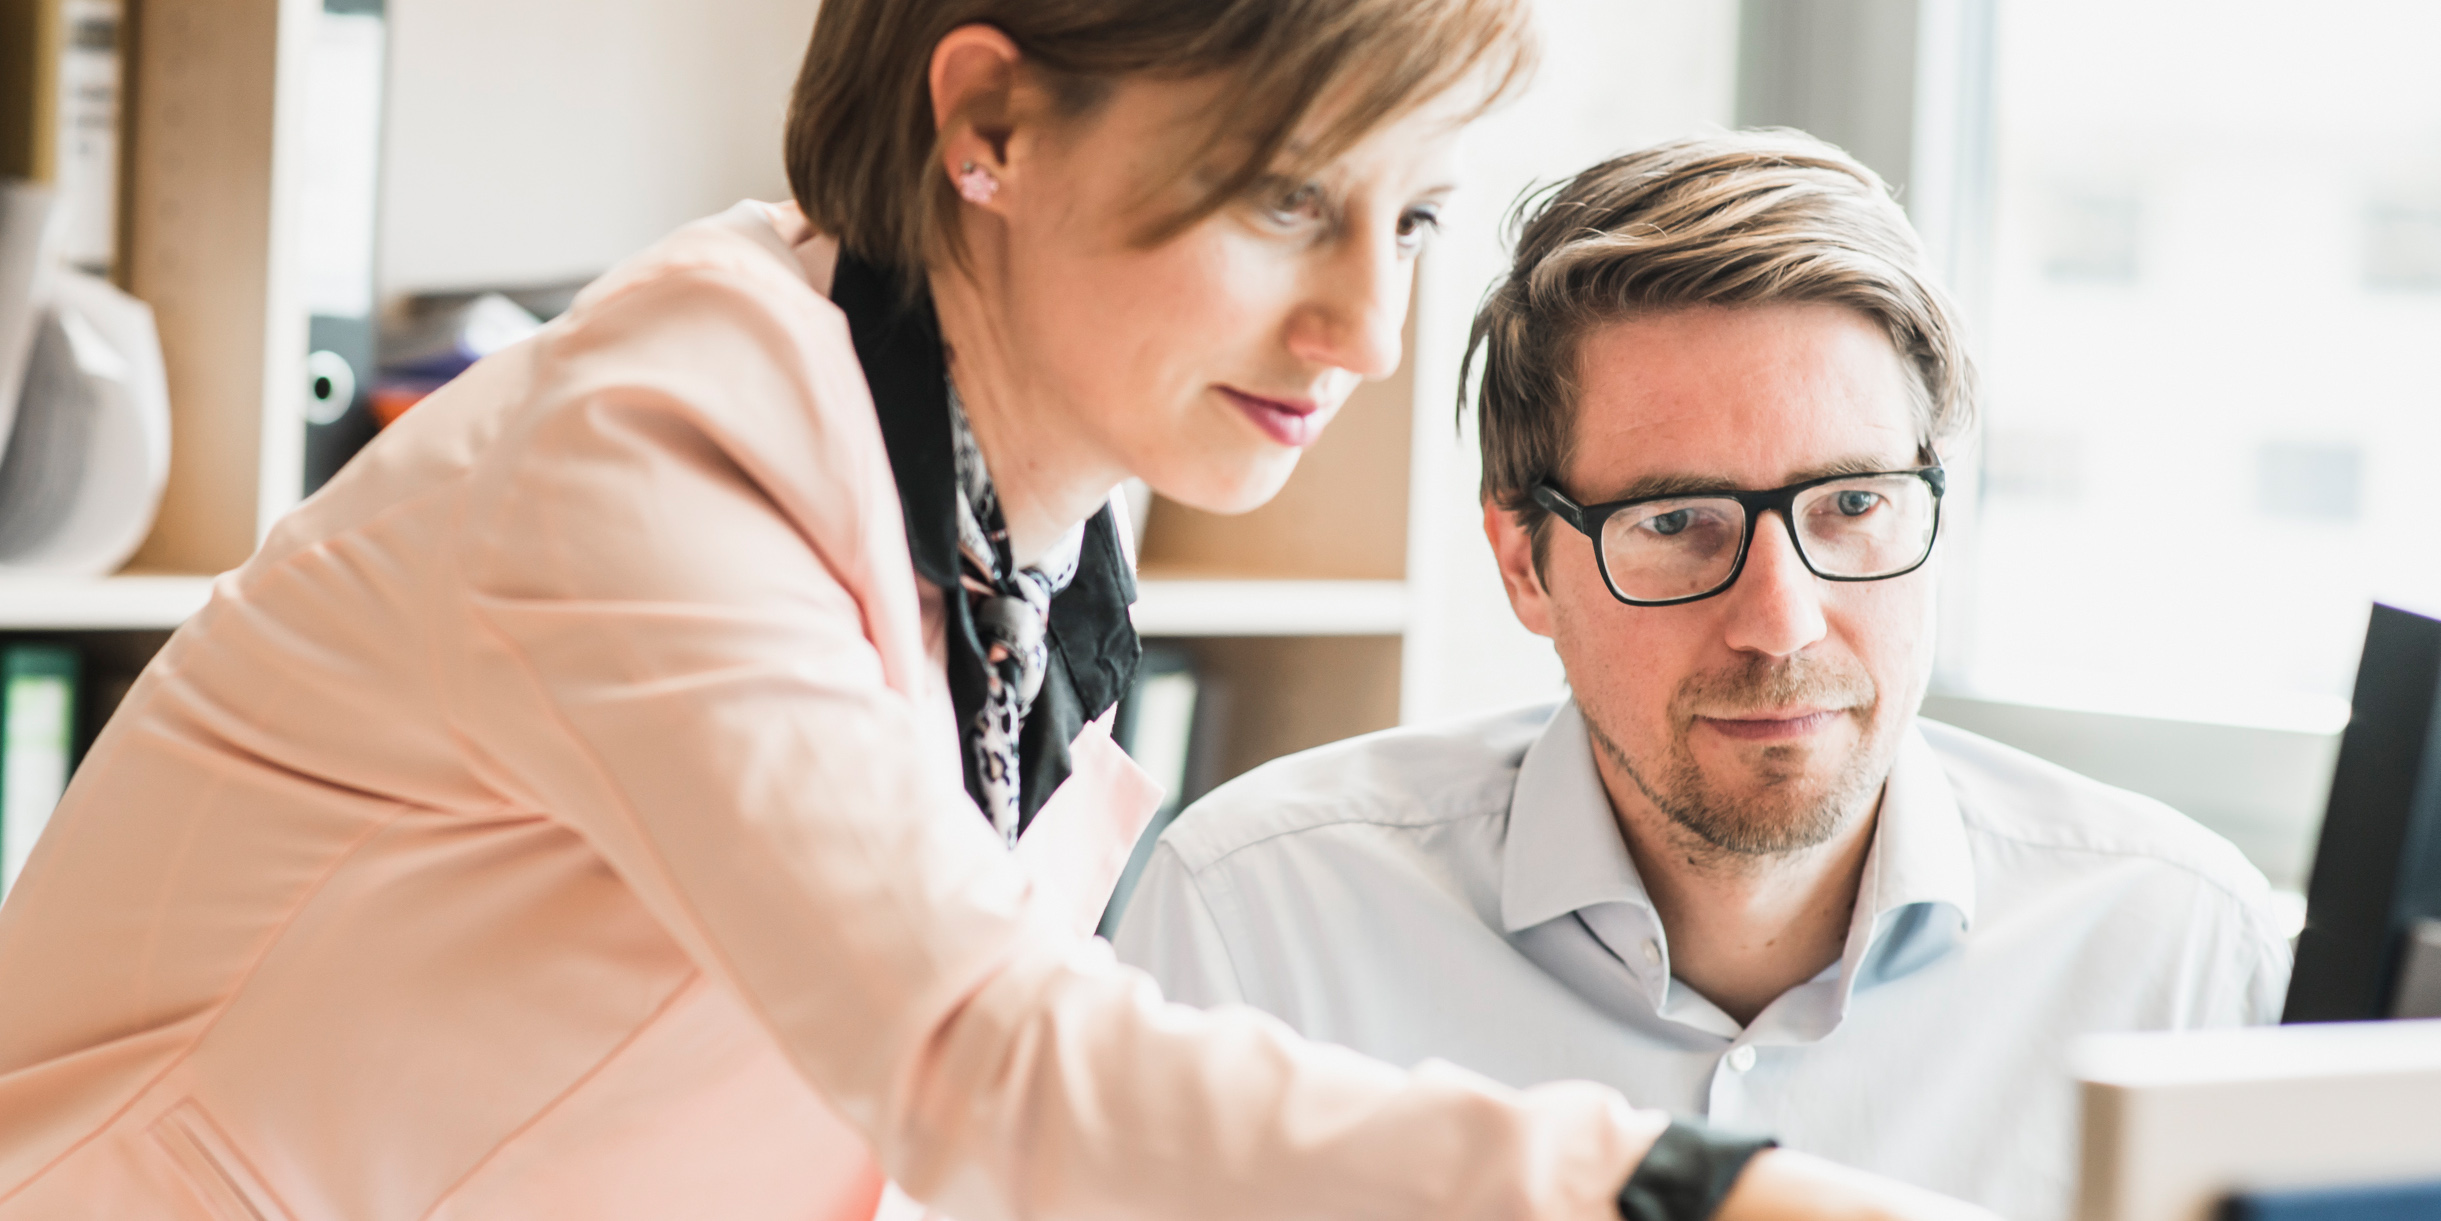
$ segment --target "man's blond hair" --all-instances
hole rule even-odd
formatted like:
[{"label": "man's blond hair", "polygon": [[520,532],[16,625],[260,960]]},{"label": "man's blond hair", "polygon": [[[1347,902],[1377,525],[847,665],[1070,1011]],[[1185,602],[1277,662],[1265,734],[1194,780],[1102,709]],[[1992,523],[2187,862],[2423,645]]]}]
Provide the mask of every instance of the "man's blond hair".
[{"label": "man's blond hair", "polygon": [[1843,151],[1800,131],[1767,129],[1677,140],[1616,157],[1520,204],[1514,263],[1476,316],[1465,361],[1466,374],[1482,369],[1476,392],[1483,466],[1481,496],[1517,514],[1539,543],[1545,516],[1530,492],[1565,467],[1573,437],[1578,346],[1589,329],[1628,317],[1694,306],[1825,303],[1852,307],[1882,328],[1912,371],[1920,440],[1933,449],[1967,431],[1974,411],[1974,377],[1951,303],[1931,277],[1921,242],[1881,178]]}]

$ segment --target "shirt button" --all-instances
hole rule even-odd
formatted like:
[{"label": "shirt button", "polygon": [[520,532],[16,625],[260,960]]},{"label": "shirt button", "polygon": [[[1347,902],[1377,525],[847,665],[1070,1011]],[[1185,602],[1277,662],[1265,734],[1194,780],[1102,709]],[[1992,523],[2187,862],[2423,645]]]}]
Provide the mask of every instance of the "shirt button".
[{"label": "shirt button", "polygon": [[1642,944],[1642,954],[1648,965],[1658,967],[1662,960],[1661,950],[1656,940],[1646,939]]},{"label": "shirt button", "polygon": [[1726,1061],[1729,1069],[1742,1074],[1753,1068],[1756,1062],[1757,1056],[1754,1048],[1749,1045],[1742,1045],[1730,1052]]}]

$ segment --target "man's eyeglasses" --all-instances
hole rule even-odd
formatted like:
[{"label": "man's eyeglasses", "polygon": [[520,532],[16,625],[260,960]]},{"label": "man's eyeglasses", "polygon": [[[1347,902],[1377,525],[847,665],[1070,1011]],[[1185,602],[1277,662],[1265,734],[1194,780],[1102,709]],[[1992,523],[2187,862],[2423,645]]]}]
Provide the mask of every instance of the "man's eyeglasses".
[{"label": "man's eyeglasses", "polygon": [[1829,476],[1770,490],[1666,495],[1582,507],[1547,480],[1532,490],[1533,500],[1593,540],[1598,565],[1611,592],[1620,602],[1640,606],[1668,606],[1703,599],[1728,589],[1741,573],[1763,512],[1777,511],[1801,560],[1814,575],[1827,580],[1856,582],[1889,579],[1915,570],[1929,558],[1937,533],[1946,472],[1937,463],[1916,469]]}]

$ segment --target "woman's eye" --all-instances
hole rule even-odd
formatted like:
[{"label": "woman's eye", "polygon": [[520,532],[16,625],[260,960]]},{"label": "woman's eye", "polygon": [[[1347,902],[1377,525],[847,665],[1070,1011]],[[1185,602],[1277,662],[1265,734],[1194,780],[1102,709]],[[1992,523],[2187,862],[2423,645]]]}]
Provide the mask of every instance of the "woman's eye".
[{"label": "woman's eye", "polygon": [[1409,250],[1418,250],[1433,236],[1439,232],[1441,223],[1438,208],[1421,207],[1412,209],[1402,214],[1398,223],[1397,236],[1402,247]]},{"label": "woman's eye", "polygon": [[1319,184],[1308,182],[1275,194],[1264,210],[1272,221],[1285,227],[1292,227],[1310,222],[1320,217],[1323,203],[1322,191]]}]

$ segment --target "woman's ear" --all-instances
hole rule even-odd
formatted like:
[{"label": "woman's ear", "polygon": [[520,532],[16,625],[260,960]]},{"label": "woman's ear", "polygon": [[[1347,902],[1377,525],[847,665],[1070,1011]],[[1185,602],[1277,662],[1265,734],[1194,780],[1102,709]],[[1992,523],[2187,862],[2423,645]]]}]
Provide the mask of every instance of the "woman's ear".
[{"label": "woman's ear", "polygon": [[1518,522],[1517,515],[1505,509],[1494,499],[1485,499],[1483,525],[1512,608],[1522,625],[1539,636],[1552,637],[1555,633],[1550,596],[1543,585],[1531,534]]},{"label": "woman's ear", "polygon": [[929,84],[936,127],[942,136],[943,167],[964,198],[989,208],[1009,170],[1009,149],[1021,51],[1003,31],[986,24],[970,24],[954,29],[935,46],[930,65]]}]

